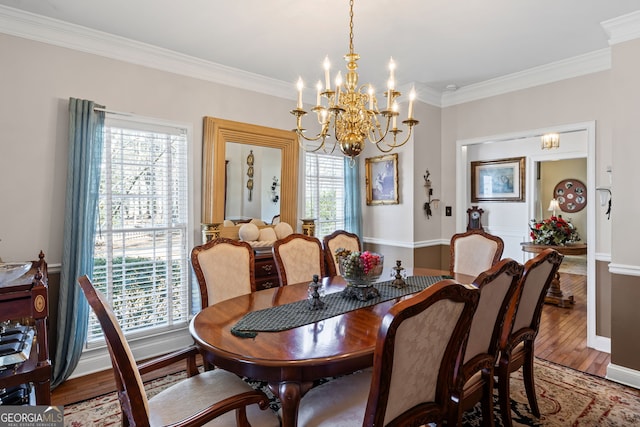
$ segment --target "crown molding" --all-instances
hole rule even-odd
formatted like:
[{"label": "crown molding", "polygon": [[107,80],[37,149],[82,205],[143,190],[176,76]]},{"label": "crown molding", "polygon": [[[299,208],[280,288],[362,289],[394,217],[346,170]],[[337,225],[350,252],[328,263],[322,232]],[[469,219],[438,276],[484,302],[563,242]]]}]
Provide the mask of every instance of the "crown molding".
[{"label": "crown molding", "polygon": [[[281,98],[295,100],[296,95],[290,83],[203,60],[169,50],[58,20],[0,5],[0,33],[7,34],[160,70]],[[441,92],[422,83],[414,83],[419,101],[442,108],[511,92],[610,69],[611,65],[611,48],[601,50],[463,87],[453,92]],[[640,11],[601,23],[610,36],[610,45],[640,36]]]},{"label": "crown molding", "polygon": [[62,21],[0,5],[0,32],[19,37],[75,50],[199,79],[287,99],[295,99],[295,92],[288,83],[256,74],[214,63],[165,49]]},{"label": "crown molding", "polygon": [[601,25],[609,38],[609,45],[614,45],[623,42],[635,39],[640,38],[640,11],[636,11],[625,15],[602,22]]},{"label": "crown molding", "polygon": [[515,73],[463,87],[453,92],[447,92],[442,94],[442,107],[446,107],[525,89],[558,81],[607,70],[611,68],[611,48],[606,48],[596,51]]}]

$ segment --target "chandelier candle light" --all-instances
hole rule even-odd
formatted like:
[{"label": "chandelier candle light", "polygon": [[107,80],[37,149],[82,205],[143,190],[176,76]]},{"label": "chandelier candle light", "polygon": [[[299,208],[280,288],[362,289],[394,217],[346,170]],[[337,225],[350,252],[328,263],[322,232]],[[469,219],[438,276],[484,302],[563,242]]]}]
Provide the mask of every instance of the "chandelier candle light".
[{"label": "chandelier candle light", "polygon": [[[405,144],[411,137],[413,127],[419,123],[413,116],[413,103],[416,96],[414,88],[410,92],[407,119],[401,122],[409,129],[404,140],[398,141],[398,134],[403,131],[396,126],[399,110],[397,99],[402,94],[395,89],[395,62],[391,59],[389,65],[389,78],[385,94],[387,98],[385,108],[380,112],[373,85],[369,84],[358,85],[357,62],[361,57],[353,50],[353,0],[350,0],[350,30],[349,53],[344,56],[347,63],[347,72],[344,84],[340,70],[335,79],[335,90],[331,89],[330,64],[328,57],[324,61],[324,89],[321,80],[316,84],[316,104],[311,110],[316,113],[320,131],[314,136],[306,136],[302,123],[302,117],[308,113],[303,109],[302,94],[305,85],[300,77],[297,83],[298,95],[296,108],[290,112],[296,117],[296,131],[301,148],[314,152],[322,149],[326,152],[333,152],[338,145],[342,153],[353,161],[363,151],[365,139],[376,145],[379,150],[386,153]],[[330,150],[326,145],[331,131],[336,140]],[[319,143],[312,150],[305,147],[303,140]],[[385,140],[389,136],[390,141]]]}]

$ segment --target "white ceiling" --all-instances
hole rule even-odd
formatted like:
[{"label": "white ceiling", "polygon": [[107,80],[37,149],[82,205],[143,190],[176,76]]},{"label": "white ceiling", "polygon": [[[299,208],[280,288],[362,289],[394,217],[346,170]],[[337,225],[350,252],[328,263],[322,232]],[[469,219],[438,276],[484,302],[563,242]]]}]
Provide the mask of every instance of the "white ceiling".
[{"label": "white ceiling", "polygon": [[[439,91],[450,85],[461,87],[599,50],[608,47],[608,38],[600,23],[640,9],[640,0],[356,0],[354,14],[354,50],[362,56],[359,62],[360,83],[370,82],[379,89],[386,85],[387,63],[392,55],[397,64],[396,77],[400,85],[413,82],[423,84]],[[348,52],[348,0],[342,0],[186,0],[182,1],[170,0],[0,0],[0,4],[94,29],[293,84],[301,75],[309,87],[323,77],[322,61],[328,53],[335,70],[344,70],[343,55]]]}]

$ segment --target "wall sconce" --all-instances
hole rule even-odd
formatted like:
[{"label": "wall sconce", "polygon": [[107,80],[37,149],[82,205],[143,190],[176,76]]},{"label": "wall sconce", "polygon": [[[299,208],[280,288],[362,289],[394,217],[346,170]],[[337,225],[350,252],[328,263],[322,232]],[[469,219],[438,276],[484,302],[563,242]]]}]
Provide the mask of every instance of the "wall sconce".
[{"label": "wall sconce", "polygon": [[608,221],[610,218],[612,203],[612,194],[611,190],[612,176],[611,177],[612,170],[612,166],[607,166],[606,171],[609,177],[609,186],[606,186],[595,188],[598,193],[600,201],[600,205],[603,206],[607,205],[607,210],[605,213],[607,216]]},{"label": "wall sconce", "polygon": [[599,187],[595,189],[598,193],[600,201],[600,205],[603,206],[607,205],[607,210],[605,213],[607,216],[608,221],[610,218],[612,202],[612,193],[610,187]]},{"label": "wall sconce", "polygon": [[546,149],[554,149],[559,148],[559,134],[557,133],[550,133],[542,135],[541,140],[541,147],[543,150]]},{"label": "wall sconce", "polygon": [[560,208],[559,203],[557,199],[553,198],[552,200],[551,198],[550,204],[547,210],[552,212],[552,216],[556,217],[556,213]]},{"label": "wall sconce", "polygon": [[254,157],[252,149],[247,157],[247,166],[248,164],[247,174],[248,178],[246,187],[249,191],[248,200],[251,201],[252,199],[252,192],[254,184],[253,182],[254,170]]},{"label": "wall sconce", "polygon": [[434,209],[438,209],[440,199],[432,199],[433,191],[431,182],[429,178],[430,173],[427,169],[424,176],[425,184],[424,183],[427,200],[423,206],[424,212],[428,220],[432,215],[432,205]]}]

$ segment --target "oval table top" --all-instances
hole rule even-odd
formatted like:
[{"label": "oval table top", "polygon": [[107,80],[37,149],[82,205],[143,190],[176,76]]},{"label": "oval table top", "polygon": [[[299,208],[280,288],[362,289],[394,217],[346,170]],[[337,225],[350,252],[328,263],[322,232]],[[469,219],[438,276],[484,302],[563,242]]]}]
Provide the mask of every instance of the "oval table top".
[{"label": "oval table top", "polygon": [[[246,313],[307,299],[308,286],[307,282],[263,290],[220,302],[199,312],[190,322],[190,331],[198,346],[205,351],[207,360],[219,367],[240,375],[269,382],[271,388],[283,402],[283,425],[295,425],[296,414],[292,415],[288,411],[296,412],[299,399],[308,389],[314,381],[325,377],[346,374],[372,366],[378,330],[382,319],[392,305],[401,299],[395,299],[352,311],[311,324],[279,332],[259,332],[254,338],[235,337],[230,330]],[[339,276],[322,279],[326,294],[342,291],[347,283]],[[431,276],[448,275],[447,271],[428,269],[407,269],[407,275]],[[471,283],[475,277],[457,274],[454,279],[462,283]]]}]

